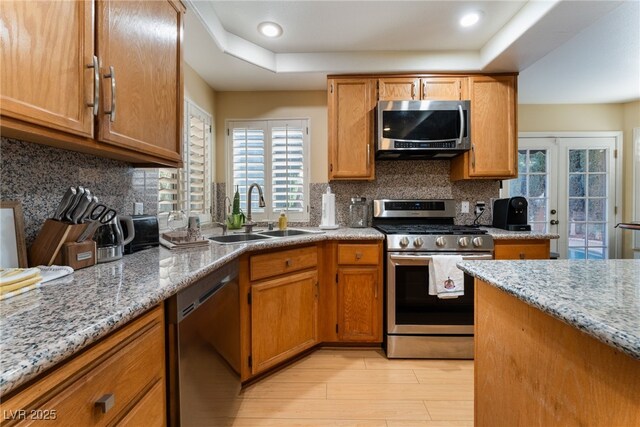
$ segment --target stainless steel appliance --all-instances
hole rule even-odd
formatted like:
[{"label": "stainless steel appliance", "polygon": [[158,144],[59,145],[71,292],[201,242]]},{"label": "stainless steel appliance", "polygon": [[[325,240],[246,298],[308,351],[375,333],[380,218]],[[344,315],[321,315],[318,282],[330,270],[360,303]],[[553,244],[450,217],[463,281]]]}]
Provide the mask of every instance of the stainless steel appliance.
[{"label": "stainless steel appliance", "polygon": [[233,261],[199,280],[169,299],[166,304],[168,317],[167,330],[169,377],[168,382],[169,426],[225,425],[233,420],[240,404],[239,395],[241,384],[239,375],[240,367],[240,331],[238,261]]},{"label": "stainless steel appliance", "polygon": [[[96,259],[98,263],[111,262],[122,258],[124,254],[124,247],[134,239],[135,235],[134,225],[131,216],[117,215],[110,220],[99,227],[96,232],[94,239],[97,245],[97,254]],[[123,237],[122,222],[127,227],[127,238]]]},{"label": "stainless steel appliance", "polygon": [[376,158],[383,159],[450,158],[470,149],[471,145],[471,138],[470,101],[379,101],[377,107],[377,137]]},{"label": "stainless steel appliance", "polygon": [[388,358],[473,358],[474,283],[471,277],[465,276],[464,295],[454,299],[441,299],[434,295],[429,295],[429,268],[433,255],[460,255],[464,259],[492,259],[493,239],[485,231],[475,227],[454,225],[455,200],[374,200],[373,226],[386,235],[386,322],[385,345]]},{"label": "stainless steel appliance", "polygon": [[[131,217],[134,225],[134,237],[132,241],[124,246],[124,253],[129,254],[152,247],[156,247],[159,246],[159,228],[157,216],[153,215],[135,215]],[[125,240],[128,239],[128,233],[126,229],[123,229],[124,233],[123,235]]]}]

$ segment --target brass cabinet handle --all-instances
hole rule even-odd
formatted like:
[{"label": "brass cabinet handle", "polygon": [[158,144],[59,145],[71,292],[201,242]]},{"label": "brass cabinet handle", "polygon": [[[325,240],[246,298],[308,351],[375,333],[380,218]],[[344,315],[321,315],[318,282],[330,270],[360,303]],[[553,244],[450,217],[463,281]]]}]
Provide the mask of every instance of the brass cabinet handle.
[{"label": "brass cabinet handle", "polygon": [[413,83],[412,84],[411,91],[411,95],[412,99],[415,99],[416,95],[415,88],[416,90],[416,86],[415,82]]},{"label": "brass cabinet handle", "polygon": [[293,264],[292,263],[291,259],[286,259],[285,261],[285,265],[288,267],[289,267]]},{"label": "brass cabinet handle", "polygon": [[106,114],[110,115],[110,122],[114,122],[116,118],[116,84],[115,71],[113,66],[109,66],[109,74],[105,74],[103,78],[109,78],[111,81],[111,107],[110,111],[105,111],[105,115]]},{"label": "brass cabinet handle", "polygon": [[98,115],[100,92],[99,93],[100,79],[100,73],[98,59],[95,54],[92,59],[92,63],[87,65],[86,68],[93,68],[94,80],[94,84],[93,103],[87,103],[87,106],[92,107],[94,116]]},{"label": "brass cabinet handle", "polygon": [[95,407],[98,407],[103,414],[107,413],[115,404],[115,398],[114,394],[110,393],[111,394],[106,394],[104,395],[99,399],[95,402]]}]

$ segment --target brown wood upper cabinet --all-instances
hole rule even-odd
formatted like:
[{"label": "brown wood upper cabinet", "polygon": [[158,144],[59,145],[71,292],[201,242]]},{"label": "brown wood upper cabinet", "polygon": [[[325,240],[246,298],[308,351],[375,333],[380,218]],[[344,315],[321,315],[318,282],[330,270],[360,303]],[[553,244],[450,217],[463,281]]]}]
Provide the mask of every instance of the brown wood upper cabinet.
[{"label": "brown wood upper cabinet", "polygon": [[465,77],[427,77],[423,78],[401,77],[396,77],[392,78],[382,78],[378,79],[378,100],[459,100],[467,98],[468,88],[468,79]]},{"label": "brown wood upper cabinet", "polygon": [[167,0],[150,2],[103,1],[45,2],[1,2],[0,18],[7,27],[0,35],[2,45],[0,110],[3,135],[54,146],[137,163],[178,166],[181,161],[182,97],[182,15],[185,7],[178,1]]},{"label": "brown wood upper cabinet", "polygon": [[375,147],[374,142],[374,117],[376,102],[376,79],[365,79],[349,78],[345,79],[328,79],[328,101],[329,135],[328,143],[329,157],[329,180],[371,180],[375,179],[374,166]]},{"label": "brown wood upper cabinet", "polygon": [[457,180],[478,178],[483,179],[505,179],[517,177],[517,165],[516,96],[516,77],[512,75],[501,75],[499,76],[469,76],[469,89],[471,105],[471,138],[472,146],[470,151],[456,157],[451,162],[451,180]]},{"label": "brown wood upper cabinet", "polygon": [[[330,165],[329,180],[375,180],[374,167],[376,132],[374,128],[375,108],[378,100],[471,100],[471,150],[451,159],[451,180],[476,179],[509,179],[517,176],[517,146],[516,115],[517,91],[516,74],[502,75],[424,75],[351,77],[332,76],[328,79],[329,157]],[[375,85],[379,89],[376,96]]]}]

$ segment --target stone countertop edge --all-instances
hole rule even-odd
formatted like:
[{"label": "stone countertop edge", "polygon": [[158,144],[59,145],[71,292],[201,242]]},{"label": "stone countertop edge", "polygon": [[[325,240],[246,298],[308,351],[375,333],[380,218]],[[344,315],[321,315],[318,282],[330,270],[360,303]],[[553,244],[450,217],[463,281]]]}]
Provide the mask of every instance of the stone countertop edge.
[{"label": "stone countertop edge", "polygon": [[496,228],[485,226],[481,226],[480,228],[487,231],[488,234],[493,237],[494,240],[506,240],[517,239],[528,240],[551,239],[559,239],[560,236],[558,234],[538,232],[536,231],[513,231]]},{"label": "stone countertop edge", "polygon": [[[505,260],[493,261],[463,261],[457,264],[458,268],[468,274],[480,279],[501,290],[610,346],[636,359],[640,359],[640,260],[567,260],[509,261]],[[594,285],[586,289],[585,284]]]},{"label": "stone countertop edge", "polygon": [[0,302],[0,396],[8,393],[120,327],[159,303],[174,295],[194,282],[247,252],[331,240],[384,240],[383,234],[371,228],[324,230],[306,227],[294,227],[317,232],[309,235],[275,238],[246,243],[227,245],[212,243],[205,248],[170,250],[163,247],[150,249],[127,255],[123,259],[78,270],[69,276],[52,281],[39,288]]}]

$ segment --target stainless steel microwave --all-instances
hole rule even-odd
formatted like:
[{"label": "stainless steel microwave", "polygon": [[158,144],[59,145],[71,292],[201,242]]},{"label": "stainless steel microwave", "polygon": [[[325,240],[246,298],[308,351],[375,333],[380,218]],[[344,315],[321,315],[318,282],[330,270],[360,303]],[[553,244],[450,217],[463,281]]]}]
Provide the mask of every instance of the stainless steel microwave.
[{"label": "stainless steel microwave", "polygon": [[452,158],[465,151],[469,150],[471,146],[470,109],[470,101],[379,101],[377,107],[377,135],[376,158],[380,159],[441,158]]}]

